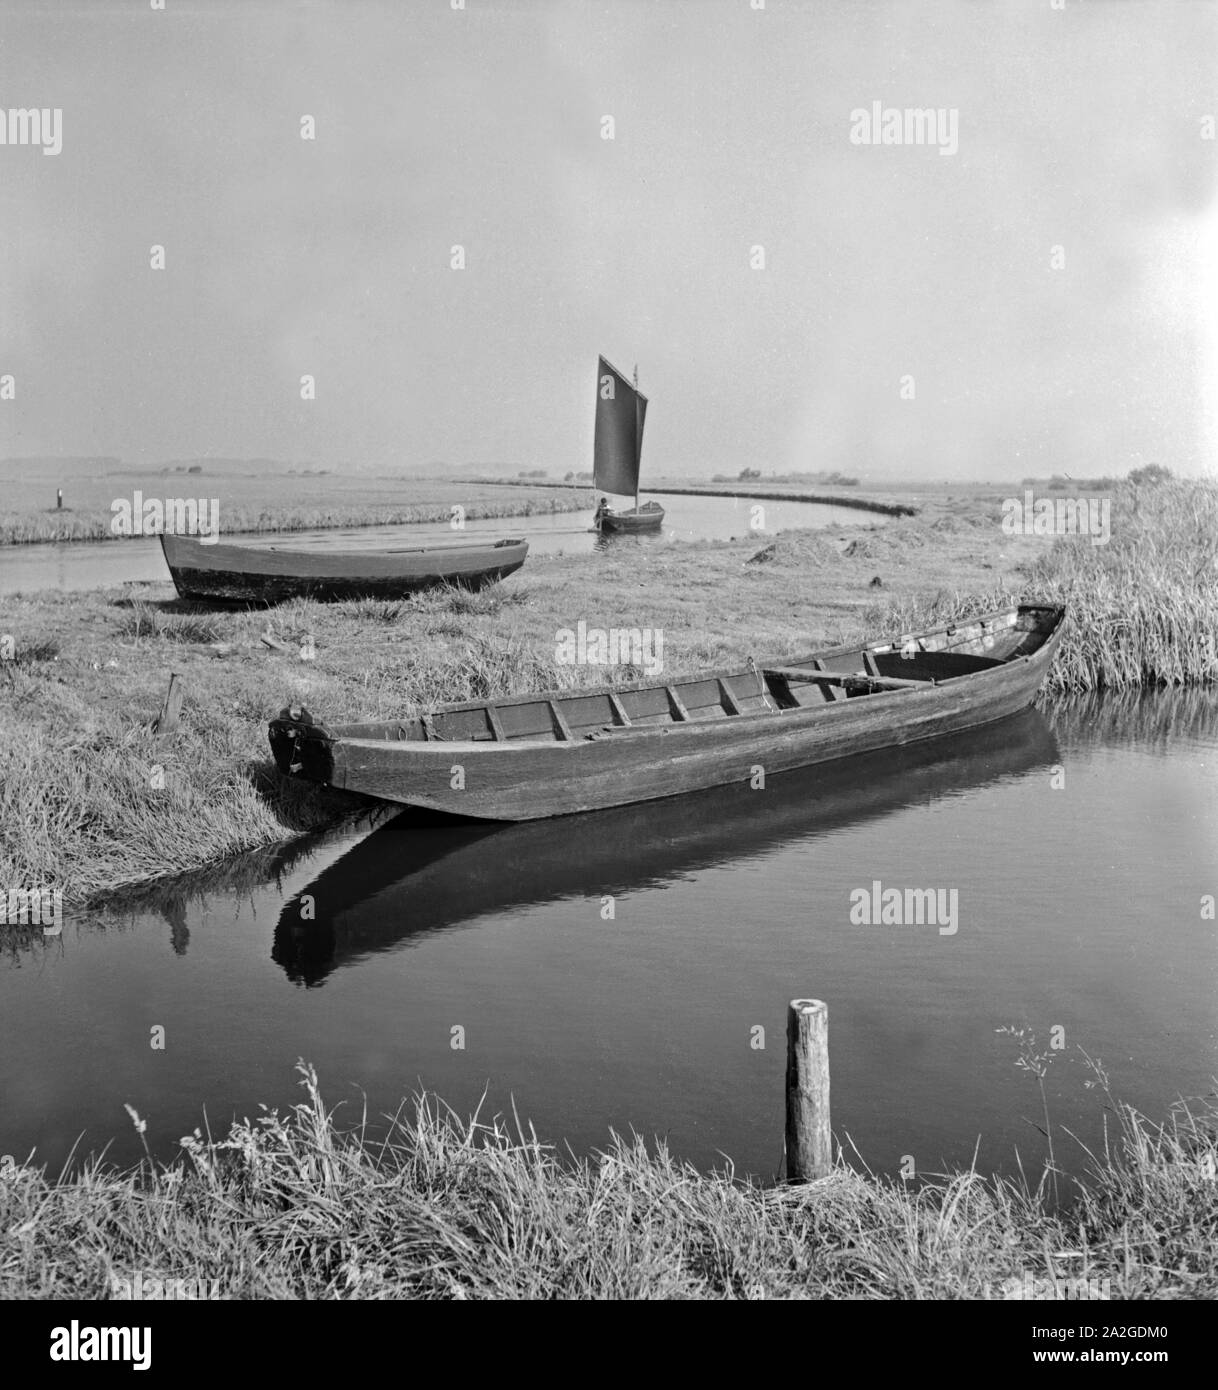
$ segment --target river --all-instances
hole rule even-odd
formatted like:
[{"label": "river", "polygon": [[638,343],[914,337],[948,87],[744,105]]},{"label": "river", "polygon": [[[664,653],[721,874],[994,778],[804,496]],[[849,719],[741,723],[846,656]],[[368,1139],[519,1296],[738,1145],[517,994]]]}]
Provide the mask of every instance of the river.
[{"label": "river", "polygon": [[[885,514],[815,503],[681,495],[666,499],[667,516],[664,530],[655,536],[601,537],[591,530],[592,510],[520,517],[467,520],[459,532],[444,523],[435,523],[266,533],[267,542],[286,547],[365,549],[416,541],[443,544],[473,536],[496,535],[528,538],[532,554],[582,553],[607,546],[654,545],[683,541],[771,534],[784,529],[877,526],[889,521]],[[54,589],[70,591],[121,585],[130,582],[171,582],[157,538],[137,538],[120,541],[53,543],[0,547],[0,593]]]}]

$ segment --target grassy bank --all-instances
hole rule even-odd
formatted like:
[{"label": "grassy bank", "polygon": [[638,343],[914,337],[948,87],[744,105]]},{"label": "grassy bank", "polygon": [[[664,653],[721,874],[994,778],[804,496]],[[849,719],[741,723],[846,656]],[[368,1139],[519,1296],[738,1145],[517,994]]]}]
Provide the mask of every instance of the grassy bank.
[{"label": "grassy bank", "polygon": [[[894,633],[1021,595],[1060,599],[1071,605],[1070,628],[1049,684],[1057,690],[1213,683],[1218,676],[1218,495],[1211,485],[1178,483],[1118,494],[1109,545],[1002,533],[997,501],[961,500],[876,529],[786,533],[775,540],[650,546],[628,544],[590,555],[534,557],[520,574],[478,595],[438,590],[403,602],[291,603],[266,611],[213,611],[177,602],[167,584],[82,595],[45,593],[0,600],[0,632],[13,638],[13,659],[0,664],[0,719],[10,734],[0,747],[0,882],[61,888],[77,902],[122,883],[178,872],[303,831],[330,825],[359,803],[278,777],[268,759],[265,721],[286,704],[301,700],[323,719],[384,718],[433,703],[642,677],[633,668],[563,667],[555,662],[556,633],[583,618],[590,626],[661,628],[666,672],[676,675],[755,656],[780,659],[855,636]],[[174,739],[156,744],[149,731],[172,671],[180,672],[186,690],[181,727]],[[299,658],[308,637],[317,656]],[[264,633],[287,650],[262,644]]]},{"label": "grassy bank", "polygon": [[762,500],[795,500],[847,509],[870,511],[889,516],[911,516],[916,514],[917,508],[906,503],[886,500],[876,497],[837,492],[827,493],[821,490],[776,489],[750,485],[743,486],[715,484],[699,486],[666,485],[655,490],[667,495],[686,496],[716,496]]},{"label": "grassy bank", "polygon": [[0,1178],[0,1298],[110,1297],[114,1279],[198,1280],[224,1298],[760,1298],[1003,1299],[1025,1292],[1117,1299],[1218,1297],[1218,1195],[1214,1107],[1181,1109],[1159,1127],[1118,1106],[1108,1151],[1094,1156],[1092,1173],[1063,1202],[1050,1202],[1048,1181],[1032,1186],[965,1172],[908,1185],[839,1167],[828,1178],[801,1188],[765,1187],[678,1163],[660,1146],[615,1137],[604,1152],[584,1161],[564,1161],[517,1124],[461,1122],[432,1099],[405,1105],[387,1128],[335,1123],[310,1070],[302,1067],[306,1098],[285,1115],[270,1112],[212,1141],[196,1131],[173,1164],[121,1171],[95,1160],[56,1182],[32,1166],[11,1167]]}]

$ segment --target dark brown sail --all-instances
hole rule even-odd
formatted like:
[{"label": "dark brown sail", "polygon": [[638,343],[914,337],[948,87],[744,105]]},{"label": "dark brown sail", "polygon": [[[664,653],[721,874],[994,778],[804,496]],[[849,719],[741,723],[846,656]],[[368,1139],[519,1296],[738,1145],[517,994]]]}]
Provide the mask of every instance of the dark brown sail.
[{"label": "dark brown sail", "polygon": [[594,450],[594,481],[597,488],[609,493],[634,497],[637,493],[647,399],[628,379],[601,356],[598,363]]}]

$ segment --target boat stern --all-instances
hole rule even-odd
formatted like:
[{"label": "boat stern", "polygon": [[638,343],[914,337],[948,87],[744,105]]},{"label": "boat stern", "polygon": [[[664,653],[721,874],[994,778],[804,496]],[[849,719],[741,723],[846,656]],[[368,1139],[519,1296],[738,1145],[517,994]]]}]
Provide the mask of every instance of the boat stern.
[{"label": "boat stern", "polygon": [[334,765],[332,751],[333,739],[323,726],[317,723],[303,706],[285,707],[269,725],[268,732],[271,751],[277,766],[284,775],[298,775],[315,782],[329,784],[333,782]]}]

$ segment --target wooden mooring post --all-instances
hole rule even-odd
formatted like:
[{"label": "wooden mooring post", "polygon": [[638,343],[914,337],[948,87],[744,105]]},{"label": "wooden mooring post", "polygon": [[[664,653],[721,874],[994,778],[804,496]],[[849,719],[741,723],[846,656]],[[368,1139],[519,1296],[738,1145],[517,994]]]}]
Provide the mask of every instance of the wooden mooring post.
[{"label": "wooden mooring post", "polygon": [[160,713],[153,726],[153,733],[158,740],[165,738],[173,734],[177,729],[180,715],[183,693],[179,675],[171,672],[168,689]]},{"label": "wooden mooring post", "polygon": [[833,1163],[830,1117],[827,1004],[819,1000],[799,999],[789,1003],[787,1023],[786,1108],[786,1169],[788,1182],[801,1183],[828,1175]]}]

